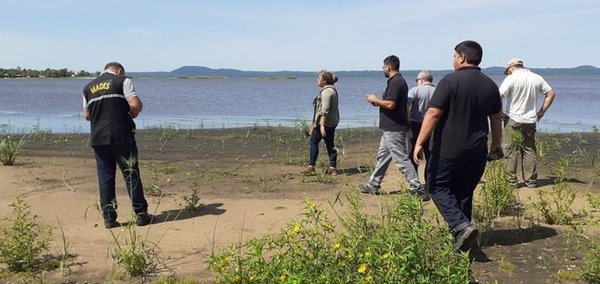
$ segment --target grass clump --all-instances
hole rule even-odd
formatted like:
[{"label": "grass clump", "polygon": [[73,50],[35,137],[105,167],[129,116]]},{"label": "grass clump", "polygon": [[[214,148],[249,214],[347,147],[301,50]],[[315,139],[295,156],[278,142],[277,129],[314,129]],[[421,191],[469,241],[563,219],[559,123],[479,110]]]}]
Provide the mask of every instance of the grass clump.
[{"label": "grass clump", "polygon": [[585,258],[585,262],[583,267],[581,273],[585,279],[591,283],[600,283],[600,241],[592,241],[589,245],[588,251]]},{"label": "grass clump", "polygon": [[0,227],[0,262],[6,264],[10,272],[34,272],[40,270],[43,262],[43,253],[47,252],[52,229],[50,226],[45,225],[38,223],[38,216],[31,213],[23,195],[18,195],[9,206],[12,208],[11,218],[5,218],[9,225]]},{"label": "grass clump", "polygon": [[511,209],[511,206],[516,204],[514,186],[511,185],[507,177],[504,162],[505,161],[500,160],[487,163],[484,176],[485,181],[480,188],[474,207],[474,218],[479,223],[487,227],[493,227],[493,220],[499,217]]},{"label": "grass clump", "polygon": [[371,216],[362,212],[363,208],[355,192],[348,197],[350,207],[349,212],[343,216],[336,213],[343,228],[339,232],[321,207],[308,201],[301,221],[291,221],[280,233],[252,239],[244,243],[237,244],[211,258],[209,266],[218,274],[216,282],[221,283],[397,283],[468,283],[470,278],[469,261],[466,254],[455,252],[452,245],[452,237],[446,229],[432,224],[424,219],[421,201],[406,194],[394,199],[393,203],[382,205],[380,216]]},{"label": "grass clump", "polygon": [[122,269],[121,271],[131,278],[140,278],[144,280],[148,279],[151,274],[156,271],[157,268],[160,261],[159,256],[158,245],[148,240],[137,233],[136,227],[134,221],[130,221],[129,224],[124,231],[128,234],[122,239],[116,235],[111,229],[110,231],[116,246],[111,254],[113,260],[118,267]]},{"label": "grass clump", "polygon": [[13,139],[9,136],[8,136],[0,140],[0,161],[3,165],[10,166],[14,165],[15,160],[19,156],[23,149],[25,142],[25,136],[23,136],[17,140]]},{"label": "grass clump", "polygon": [[533,207],[539,211],[544,221],[548,224],[556,224],[561,225],[570,224],[574,217],[571,207],[576,197],[576,189],[568,183],[568,176],[569,159],[563,156],[556,165],[554,165],[552,171],[556,178],[555,183],[549,192],[541,190],[537,191],[538,201],[533,203]]}]

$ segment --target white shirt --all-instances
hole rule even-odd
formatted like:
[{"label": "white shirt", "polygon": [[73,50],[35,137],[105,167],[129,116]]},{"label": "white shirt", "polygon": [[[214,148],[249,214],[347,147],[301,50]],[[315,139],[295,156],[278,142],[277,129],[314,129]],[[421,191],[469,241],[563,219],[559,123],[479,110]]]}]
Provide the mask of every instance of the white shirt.
[{"label": "white shirt", "polygon": [[502,83],[499,88],[500,95],[505,99],[505,113],[513,120],[519,123],[535,123],[537,119],[537,95],[545,94],[552,90],[549,84],[540,76],[527,69],[515,69],[512,74],[507,76]]}]

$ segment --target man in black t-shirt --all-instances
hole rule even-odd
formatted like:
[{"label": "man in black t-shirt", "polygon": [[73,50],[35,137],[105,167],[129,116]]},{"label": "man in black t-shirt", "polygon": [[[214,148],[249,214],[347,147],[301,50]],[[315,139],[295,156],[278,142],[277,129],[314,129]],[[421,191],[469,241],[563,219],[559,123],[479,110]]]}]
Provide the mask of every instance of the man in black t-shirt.
[{"label": "man in black t-shirt", "polygon": [[90,143],[95,153],[99,186],[101,211],[103,215],[105,227],[110,229],[121,225],[117,222],[115,184],[115,178],[116,166],[118,165],[123,175],[136,217],[136,225],[141,226],[148,225],[153,219],[147,212],[148,205],[144,195],[138,164],[138,152],[134,135],[135,127],[133,120],[142,110],[142,103],[136,94],[131,80],[124,76],[124,68],[119,62],[111,62],[106,65],[103,73],[84,87],[83,94],[83,117],[91,123]]},{"label": "man in black t-shirt", "polygon": [[431,147],[431,159],[427,161],[426,173],[429,194],[456,237],[455,248],[464,251],[477,246],[476,240],[478,233],[477,228],[471,224],[473,193],[484,171],[488,152],[487,138],[490,125],[492,134],[491,152],[501,151],[501,101],[497,85],[490,78],[483,74],[478,66],[482,57],[482,47],[475,41],[463,41],[456,46],[453,61],[455,71],[445,76],[438,84],[430,101],[413,154],[413,159],[418,163],[423,151],[423,144],[432,134]]},{"label": "man in black t-shirt", "polygon": [[409,185],[410,192],[425,199],[429,198],[424,191],[424,187],[419,180],[415,169],[410,160],[410,154],[407,149],[408,141],[407,137],[409,129],[408,112],[407,101],[408,89],[407,83],[399,72],[399,57],[392,55],[385,58],[383,68],[385,77],[388,78],[387,86],[382,98],[372,94],[366,95],[366,100],[374,106],[379,107],[379,118],[380,116],[379,128],[383,131],[377,157],[377,162],[373,172],[367,184],[360,184],[359,188],[362,193],[373,194],[379,194],[381,183],[391,161],[400,169]]}]

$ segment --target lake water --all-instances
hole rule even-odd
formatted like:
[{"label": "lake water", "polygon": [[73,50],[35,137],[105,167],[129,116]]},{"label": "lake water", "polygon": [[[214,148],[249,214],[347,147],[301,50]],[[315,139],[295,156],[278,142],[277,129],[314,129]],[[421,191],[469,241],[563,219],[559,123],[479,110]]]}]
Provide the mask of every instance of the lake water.
[{"label": "lake water", "polygon": [[[312,100],[319,90],[314,78],[300,78],[293,80],[273,80],[241,78],[206,80],[184,79],[158,79],[139,78],[133,80],[137,91],[144,104],[144,110],[136,120],[137,128],[160,127],[191,128],[231,128],[251,126],[292,126],[300,119],[310,120],[312,113]],[[26,133],[33,127],[58,133],[89,132],[89,123],[81,116],[82,102],[82,89],[89,80],[71,79],[0,79],[0,133]],[[555,132],[591,131],[596,127],[600,127],[600,75],[549,75],[544,77],[558,94],[553,105],[539,125],[540,131]],[[378,111],[364,100],[364,93],[381,94],[386,84],[386,78],[382,77],[343,77],[336,83],[340,96],[340,128],[377,126]],[[505,76],[491,76],[499,84]],[[414,86],[414,78],[407,78],[410,87]]]}]

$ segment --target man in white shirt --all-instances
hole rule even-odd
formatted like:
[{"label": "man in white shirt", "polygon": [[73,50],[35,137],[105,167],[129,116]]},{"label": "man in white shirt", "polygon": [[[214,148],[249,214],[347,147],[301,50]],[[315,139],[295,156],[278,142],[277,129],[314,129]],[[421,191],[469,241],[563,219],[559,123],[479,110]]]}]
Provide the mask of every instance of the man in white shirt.
[{"label": "man in white shirt", "polygon": [[[522,178],[528,188],[535,188],[537,180],[535,136],[536,128],[536,124],[544,115],[551,105],[555,97],[555,93],[547,82],[539,75],[532,72],[524,67],[522,59],[514,58],[508,61],[504,74],[508,75],[499,87],[500,95],[505,101],[505,125],[503,139],[503,144],[504,152],[507,153],[507,171],[509,180],[513,185],[517,185],[518,179],[516,173],[518,164],[522,164]],[[537,100],[538,95],[544,95],[545,97],[542,107],[538,111]]]}]

